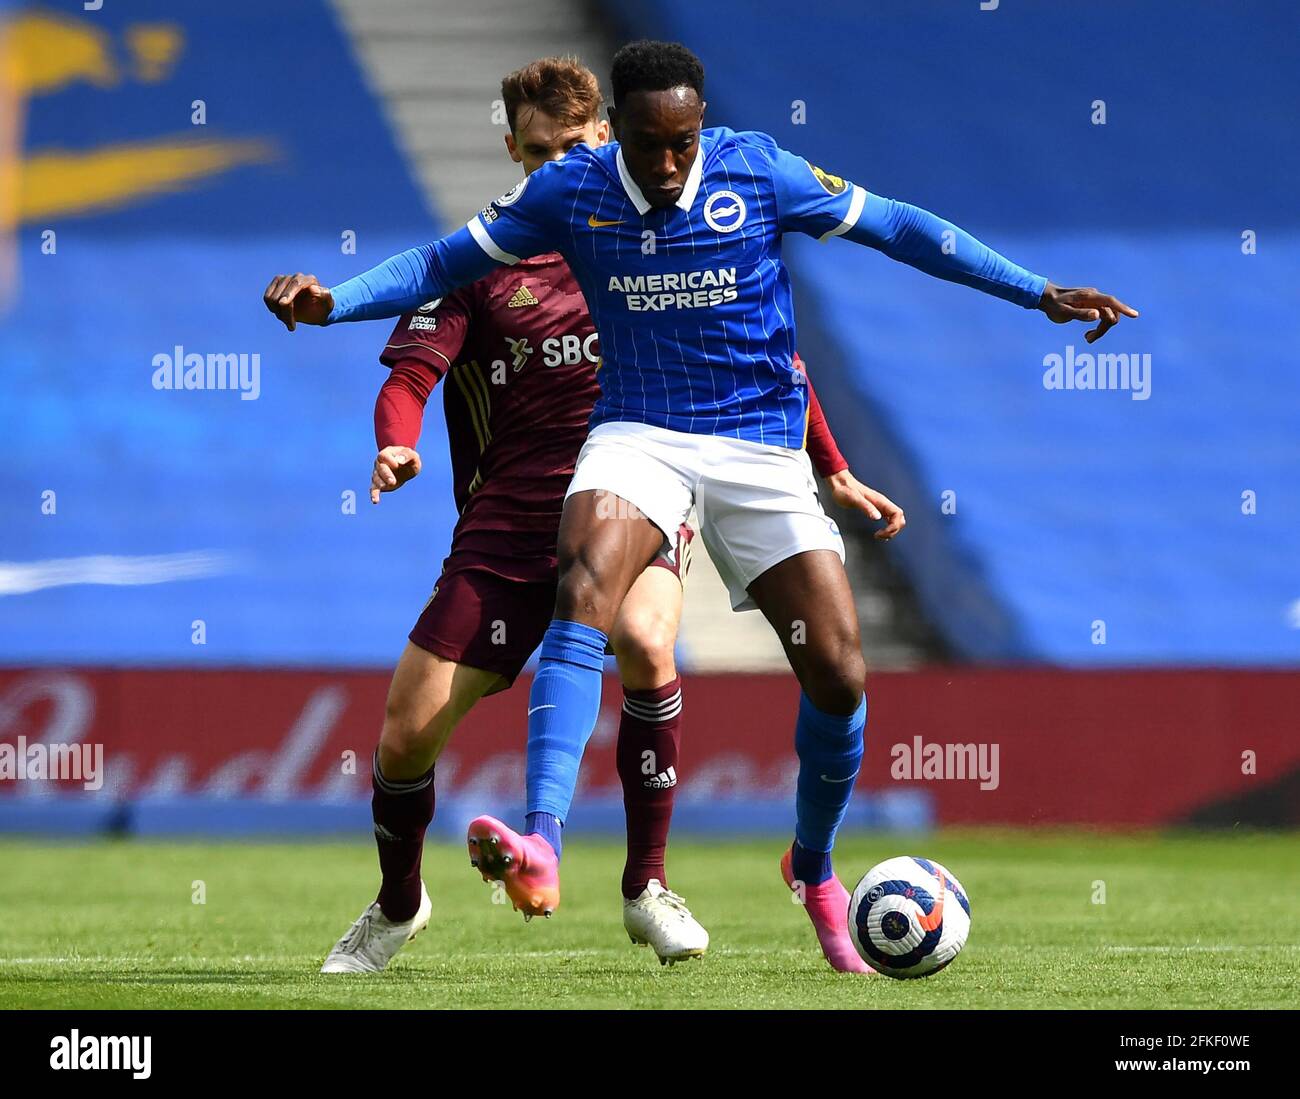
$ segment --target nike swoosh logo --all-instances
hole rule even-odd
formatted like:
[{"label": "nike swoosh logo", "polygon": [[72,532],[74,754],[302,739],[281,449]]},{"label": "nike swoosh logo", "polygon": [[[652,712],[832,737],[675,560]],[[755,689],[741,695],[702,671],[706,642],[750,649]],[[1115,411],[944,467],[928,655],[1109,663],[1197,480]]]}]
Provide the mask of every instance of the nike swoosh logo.
[{"label": "nike swoosh logo", "polygon": [[822,774],[821,779],[826,782],[839,784],[852,781],[858,776],[854,775],[851,775],[845,778],[837,779]]},{"label": "nike swoosh logo", "polygon": [[588,222],[589,227],[596,228],[606,227],[623,224],[623,220],[604,220],[598,219],[594,214],[589,215]]},{"label": "nike swoosh logo", "polygon": [[527,715],[530,716],[534,713],[543,709],[552,708],[556,708],[556,704],[545,704],[532,708],[527,711]]}]

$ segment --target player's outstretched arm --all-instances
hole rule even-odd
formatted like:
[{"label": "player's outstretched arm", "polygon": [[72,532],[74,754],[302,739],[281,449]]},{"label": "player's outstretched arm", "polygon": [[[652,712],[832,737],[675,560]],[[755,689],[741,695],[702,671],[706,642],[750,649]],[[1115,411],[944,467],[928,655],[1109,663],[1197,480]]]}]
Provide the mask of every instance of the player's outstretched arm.
[{"label": "player's outstretched arm", "polygon": [[264,304],[292,330],[298,322],[320,325],[397,316],[478,280],[496,267],[556,249],[571,230],[565,216],[572,211],[571,188],[584,172],[565,171],[565,162],[549,162],[485,208],[459,230],[439,240],[395,255],[369,270],[327,290],[308,275],[278,276],[264,292]]},{"label": "player's outstretched arm", "polygon": [[311,274],[279,275],[270,282],[263,296],[265,306],[293,332],[297,323],[320,325],[397,316],[474,281],[501,264],[478,243],[467,227],[441,240],[400,253],[352,279],[326,290]]},{"label": "player's outstretched arm", "polygon": [[918,207],[872,194],[866,196],[858,223],[843,234],[936,277],[970,286],[1029,308],[1041,310],[1057,324],[1075,320],[1100,323],[1085,336],[1091,344],[1117,323],[1120,316],[1137,317],[1139,312],[1113,296],[1091,288],[1062,288],[1010,261],[962,229]]},{"label": "player's outstretched arm", "polygon": [[1041,310],[1057,323],[1075,320],[1100,322],[1086,337],[1090,343],[1099,338],[1123,316],[1136,317],[1138,312],[1114,297],[1091,288],[1062,289],[1005,258],[962,229],[921,208],[872,193],[781,148],[764,135],[750,135],[755,144],[765,148],[771,167],[780,227],[784,231],[799,231],[823,240],[843,235],[936,277],[972,287],[1030,309]]}]

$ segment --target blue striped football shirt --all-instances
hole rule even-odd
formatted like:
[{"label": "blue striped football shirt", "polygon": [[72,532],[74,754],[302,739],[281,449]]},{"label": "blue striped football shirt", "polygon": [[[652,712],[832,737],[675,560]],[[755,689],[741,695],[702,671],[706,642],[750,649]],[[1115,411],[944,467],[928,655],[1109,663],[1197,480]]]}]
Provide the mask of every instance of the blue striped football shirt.
[{"label": "blue striped football shirt", "polygon": [[941,278],[965,283],[1029,308],[1037,305],[1047,281],[1014,265],[956,227],[918,208],[876,196],[782,149],[766,134],[718,128],[703,131],[683,192],[673,206],[654,210],[630,176],[618,145],[574,147],[564,159],[543,166],[472,218],[465,228],[433,244],[411,250],[332,290],[336,304],[329,322],[396,315],[483,275],[495,265],[550,251],[560,251],[576,275],[599,334],[601,393],[590,422],[635,421],[679,431],[727,436],[782,447],[802,447],[807,413],[804,379],[794,366],[795,322],[789,274],[781,258],[781,235],[794,230],[824,240],[838,236],[866,244]]}]

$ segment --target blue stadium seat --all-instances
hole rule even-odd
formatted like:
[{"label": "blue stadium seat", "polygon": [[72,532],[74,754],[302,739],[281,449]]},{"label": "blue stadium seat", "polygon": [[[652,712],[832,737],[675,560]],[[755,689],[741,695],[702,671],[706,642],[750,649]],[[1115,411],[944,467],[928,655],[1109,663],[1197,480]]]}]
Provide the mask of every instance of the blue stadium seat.
[{"label": "blue stadium seat", "polygon": [[[284,12],[251,0],[213,6],[143,0],[86,14],[79,3],[43,6],[28,40],[70,61],[28,103],[25,157],[51,171],[58,186],[24,220],[19,234],[20,291],[0,323],[4,392],[0,406],[0,663],[63,662],[170,664],[390,664],[435,579],[455,519],[440,402],[429,411],[421,479],[376,509],[369,504],[373,399],[385,373],[376,360],[390,329],[383,323],[287,333],[262,307],[259,294],[272,274],[302,265],[329,283],[435,234],[434,222],[325,1],[297,3],[291,27]],[[187,352],[260,356],[260,393],[254,401],[233,392],[168,392],[154,389],[155,358]],[[193,644],[195,620],[206,623],[206,644]],[[206,124],[192,125],[195,100],[203,100]],[[55,254],[41,252],[45,231],[54,230]],[[45,491],[54,492],[54,515],[41,511]],[[346,491],[356,493],[355,514],[345,514]],[[355,233],[356,254],[344,253],[348,233]]]}]

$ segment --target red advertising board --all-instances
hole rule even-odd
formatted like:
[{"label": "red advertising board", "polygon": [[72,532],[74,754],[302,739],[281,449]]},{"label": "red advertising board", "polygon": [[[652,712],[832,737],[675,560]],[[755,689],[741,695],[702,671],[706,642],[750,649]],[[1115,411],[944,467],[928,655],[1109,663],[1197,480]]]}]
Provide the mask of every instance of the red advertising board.
[{"label": "red advertising board", "polygon": [[[1234,670],[1104,671],[932,669],[872,676],[867,750],[860,786],[871,790],[924,789],[933,798],[938,824],[1157,825],[1190,819],[1210,806],[1282,789],[1300,770],[1300,677],[1290,672]],[[196,794],[278,798],[367,796],[369,761],[380,728],[388,677],[376,672],[261,670],[14,669],[0,672],[0,797],[25,792],[13,769],[20,745],[103,745],[103,795],[126,798]],[[793,789],[792,723],[799,689],[788,675],[687,676],[679,797],[692,800],[787,796]],[[527,679],[510,691],[486,700],[466,718],[439,765],[439,791],[522,795]],[[622,692],[616,680],[607,679],[601,717],[584,762],[579,795],[618,795],[614,748]],[[59,788],[79,791],[84,783],[69,780]]]}]

